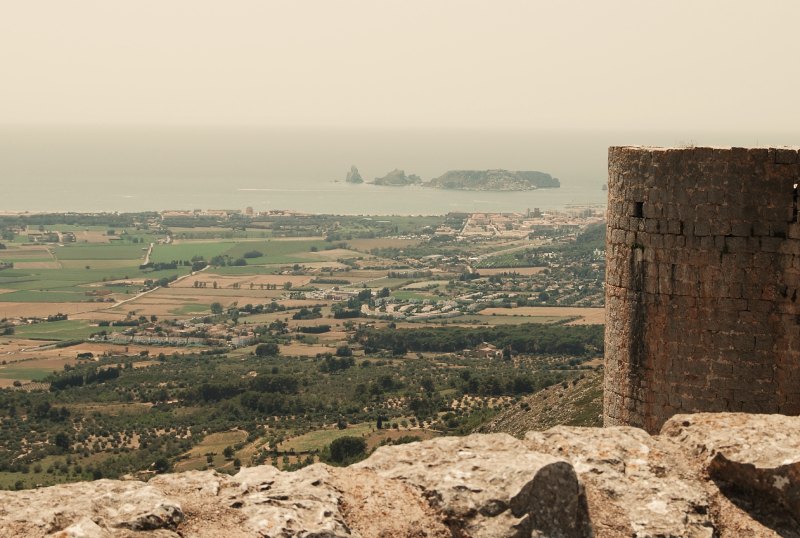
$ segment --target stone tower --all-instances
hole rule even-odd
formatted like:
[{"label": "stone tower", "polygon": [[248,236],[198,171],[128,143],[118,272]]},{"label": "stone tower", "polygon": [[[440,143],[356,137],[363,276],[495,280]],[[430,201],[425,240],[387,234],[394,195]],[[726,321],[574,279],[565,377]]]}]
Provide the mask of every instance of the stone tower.
[{"label": "stone tower", "polygon": [[800,161],[797,149],[693,148],[670,149],[635,147],[609,148],[604,417],[605,425],[633,425],[654,432],[673,414],[704,411],[733,411],[800,414],[800,225],[798,221],[798,182],[800,178]]}]

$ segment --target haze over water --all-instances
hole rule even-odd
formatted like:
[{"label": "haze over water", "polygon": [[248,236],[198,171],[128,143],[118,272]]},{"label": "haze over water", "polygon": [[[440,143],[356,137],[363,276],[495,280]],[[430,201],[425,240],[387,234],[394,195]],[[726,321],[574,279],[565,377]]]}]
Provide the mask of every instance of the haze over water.
[{"label": "haze over water", "polygon": [[[0,132],[0,211],[135,211],[177,209],[242,209],[248,205],[257,210],[284,209],[315,213],[360,214],[441,214],[453,211],[523,211],[528,208],[562,208],[569,205],[605,204],[607,146],[621,144],[678,145],[783,145],[792,142],[786,135],[572,131],[480,131],[272,130],[252,128],[150,128],[140,127],[4,128]],[[562,188],[520,192],[447,191],[415,187],[398,188],[345,184],[345,174],[354,163],[367,182],[397,167],[428,180],[452,169],[484,169],[539,170],[560,178]]]}]

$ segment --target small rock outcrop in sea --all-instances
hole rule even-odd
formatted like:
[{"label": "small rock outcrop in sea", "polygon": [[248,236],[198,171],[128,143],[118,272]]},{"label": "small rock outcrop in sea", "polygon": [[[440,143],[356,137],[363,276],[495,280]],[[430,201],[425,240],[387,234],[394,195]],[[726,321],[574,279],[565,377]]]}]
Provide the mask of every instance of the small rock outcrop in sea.
[{"label": "small rock outcrop in sea", "polygon": [[395,169],[382,177],[378,177],[373,180],[373,185],[390,186],[400,186],[417,185],[422,183],[422,179],[418,176],[414,174],[406,175],[404,171],[405,170]]},{"label": "small rock outcrop in sea", "polygon": [[364,181],[357,168],[354,164],[349,171],[346,176],[346,182],[349,183],[360,184],[364,182]]},{"label": "small rock outcrop in sea", "polygon": [[656,436],[634,427],[589,428],[559,426],[543,432],[529,432],[522,441],[505,434],[475,434],[379,448],[369,459],[345,469],[316,464],[294,472],[282,472],[271,466],[246,467],[234,476],[209,471],[159,475],[147,482],[101,480],[16,492],[0,492],[0,536],[55,537],[343,537],[654,537],[659,536],[723,538],[800,536],[800,417],[709,413],[674,416]]},{"label": "small rock outcrop in sea", "polygon": [[532,190],[542,188],[560,188],[560,181],[547,173],[535,171],[513,171],[498,169],[490,170],[451,170],[439,177],[433,179],[424,185],[428,187],[457,190],[478,190],[513,191]]}]

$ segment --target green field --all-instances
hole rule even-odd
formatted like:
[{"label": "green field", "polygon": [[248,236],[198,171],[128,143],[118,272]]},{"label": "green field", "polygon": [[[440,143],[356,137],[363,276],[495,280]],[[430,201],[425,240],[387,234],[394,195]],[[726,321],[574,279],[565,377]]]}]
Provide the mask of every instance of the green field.
[{"label": "green field", "polygon": [[434,297],[432,295],[411,291],[401,290],[403,291],[396,291],[392,293],[392,296],[399,300],[407,300],[422,301],[427,299],[431,299]]},{"label": "green field", "polygon": [[152,255],[152,262],[169,262],[179,260],[190,260],[196,256],[209,260],[213,257],[219,255],[226,255],[234,259],[242,257],[246,252],[253,251],[261,252],[264,256],[247,259],[248,265],[260,265],[274,263],[295,263],[307,261],[318,261],[309,251],[313,247],[322,250],[331,244],[320,240],[274,241],[245,241],[224,240],[220,241],[199,241],[165,245],[155,245]]},{"label": "green field", "polygon": [[158,263],[166,263],[174,261],[179,261],[190,260],[196,256],[209,260],[215,256],[223,254],[237,243],[232,240],[212,242],[205,241],[174,243],[167,245],[155,245],[151,257],[151,261]]},{"label": "green field", "polygon": [[170,309],[170,313],[176,315],[185,315],[204,312],[209,312],[209,306],[205,305],[195,304],[187,304],[176,308],[171,310]]},{"label": "green field", "polygon": [[100,330],[95,326],[91,326],[87,321],[79,320],[65,320],[60,321],[23,325],[16,328],[15,333],[15,337],[21,338],[51,340],[69,340],[86,338],[91,334]]},{"label": "green field", "polygon": [[50,249],[59,260],[134,260],[143,259],[146,252],[147,245],[141,244],[123,244],[119,245],[113,244],[70,244],[69,246],[59,247],[55,247]]},{"label": "green field", "polygon": [[336,429],[326,429],[313,431],[283,442],[277,447],[283,451],[289,451],[294,450],[295,453],[307,452],[316,450],[320,450],[331,443],[335,439],[346,436],[368,436],[375,428],[375,423],[361,423],[351,425],[342,430]]},{"label": "green field", "polygon": [[38,302],[51,303],[74,302],[83,302],[92,299],[79,290],[75,292],[67,291],[47,291],[22,290],[8,293],[0,294],[0,302]]},{"label": "green field", "polygon": [[389,278],[387,277],[369,281],[365,283],[368,288],[382,288],[386,287],[392,289],[396,289],[404,286],[413,282],[413,279],[405,278],[401,279],[393,278]]},{"label": "green field", "polygon": [[6,379],[23,380],[40,381],[52,373],[52,369],[30,368],[11,366],[0,366],[0,377]]},{"label": "green field", "polygon": [[[159,271],[142,271],[136,266],[118,268],[96,267],[89,265],[89,270],[85,267],[56,269],[39,269],[7,271],[0,273],[0,288],[16,290],[52,291],[71,293],[85,297],[83,293],[91,288],[77,288],[82,285],[122,279],[149,279],[156,280],[163,277],[180,276],[190,272],[190,267],[180,266],[175,269],[170,269]],[[33,299],[19,299],[9,298],[10,293],[0,294],[0,301],[29,301]],[[74,298],[57,299],[56,302],[71,301],[81,301],[86,299],[78,299]]]},{"label": "green field", "polygon": [[[204,469],[212,466],[217,468],[228,467],[233,468],[232,463],[226,460],[223,455],[224,449],[228,446],[232,446],[245,440],[247,436],[247,432],[239,430],[232,431],[213,433],[204,437],[202,441],[181,457],[175,467],[176,472],[191,470]],[[213,454],[211,464],[208,463],[206,454]]]}]

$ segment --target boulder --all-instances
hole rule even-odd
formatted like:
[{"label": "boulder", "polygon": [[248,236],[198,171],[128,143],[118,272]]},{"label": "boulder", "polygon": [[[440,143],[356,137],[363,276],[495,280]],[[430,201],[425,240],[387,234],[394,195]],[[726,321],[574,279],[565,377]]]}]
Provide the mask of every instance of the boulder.
[{"label": "boulder", "polygon": [[699,460],[708,474],[728,495],[745,508],[752,502],[756,518],[766,511],[766,520],[773,518],[776,505],[782,507],[793,520],[784,524],[792,526],[800,522],[800,417],[735,413],[699,413],[688,415],[677,415],[668,420],[661,429],[661,437],[668,438]]},{"label": "boulder", "polygon": [[544,432],[527,432],[525,442],[529,449],[566,459],[572,463],[586,491],[592,526],[596,536],[617,537],[673,536],[700,538],[712,538],[715,534],[715,527],[709,512],[709,496],[701,481],[695,477],[685,458],[671,445],[649,435],[643,430],[629,427],[597,428],[558,426]]},{"label": "boulder", "polygon": [[383,477],[408,483],[419,488],[432,506],[443,512],[454,535],[476,537],[515,537],[520,536],[577,537],[588,536],[589,529],[586,499],[571,464],[562,459],[529,450],[522,442],[506,434],[492,434],[441,438],[418,443],[381,447],[369,459],[354,465],[358,469],[371,469]]},{"label": "boulder", "polygon": [[340,495],[333,485],[326,466],[317,464],[302,469],[293,473],[284,473],[272,467],[264,466],[242,470],[233,479],[238,485],[238,491],[227,497],[226,504],[241,511],[247,518],[247,526],[258,536],[273,538],[296,537],[301,538],[323,536],[327,538],[344,538],[353,536],[339,509]]},{"label": "boulder", "polygon": [[[240,485],[228,475],[210,471],[189,471],[181,473],[157,475],[147,483],[170,497],[179,500],[185,516],[184,521],[178,529],[183,536],[195,538],[216,538],[222,536],[226,538],[244,538],[254,536],[254,531],[248,527],[248,518],[242,511],[230,506],[226,501],[227,496],[238,493]],[[275,469],[269,466],[264,469]],[[252,469],[262,469],[262,467],[256,467]]]},{"label": "boulder", "polygon": [[174,531],[184,518],[184,514],[179,504],[152,486],[136,481],[99,480],[17,492],[0,492],[0,536],[12,536],[41,537],[58,533],[62,536],[125,536],[130,531],[164,531],[161,536],[178,536]]},{"label": "boulder", "polygon": [[392,538],[448,538],[452,536],[445,522],[445,515],[431,507],[418,489],[401,481],[387,479],[368,469],[338,468],[327,468],[332,477],[333,483],[340,494],[340,509],[345,520],[354,536]]}]

